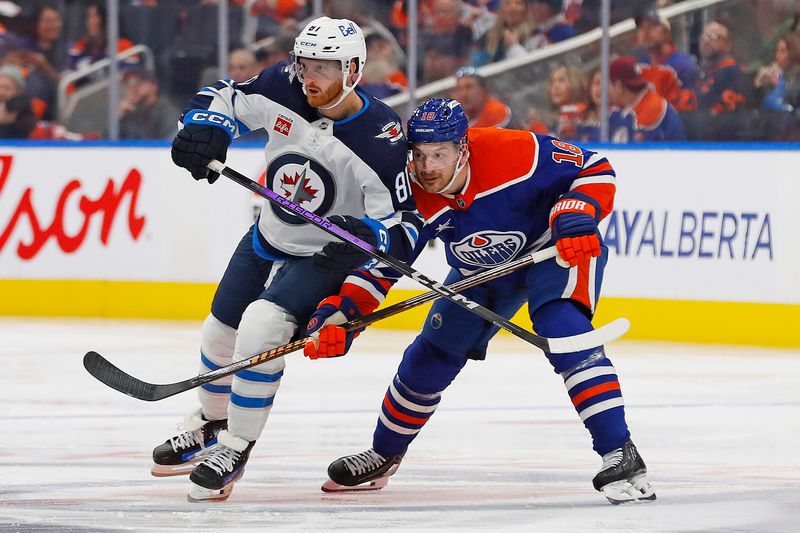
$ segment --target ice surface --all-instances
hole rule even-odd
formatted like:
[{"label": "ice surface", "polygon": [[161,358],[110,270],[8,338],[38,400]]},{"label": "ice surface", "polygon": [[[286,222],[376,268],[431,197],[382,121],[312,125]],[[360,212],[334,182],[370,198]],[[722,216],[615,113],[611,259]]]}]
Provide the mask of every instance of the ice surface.
[{"label": "ice surface", "polygon": [[189,378],[198,368],[199,322],[135,322],[88,320],[0,319],[2,438],[0,446],[0,531],[248,531],[647,531],[791,532],[800,530],[795,523],[800,510],[800,351],[620,342],[607,348],[619,372],[633,438],[647,463],[659,498],[654,504],[612,506],[590,486],[599,462],[563,388],[540,352],[509,336],[495,339],[486,362],[470,362],[446,394],[438,411],[412,446],[397,474],[381,492],[327,495],[319,490],[330,460],[369,447],[378,407],[412,332],[369,331],[360,337],[348,357],[311,362],[298,353],[287,356],[287,369],[266,430],[253,452],[246,474],[226,504],[193,504],[186,501],[187,478],[155,478],[149,475],[151,449],[167,438],[196,401],[193,391],[155,403],[139,402],[106,387],[87,374],[80,363],[85,351],[96,350],[127,371],[147,381],[170,382]]}]

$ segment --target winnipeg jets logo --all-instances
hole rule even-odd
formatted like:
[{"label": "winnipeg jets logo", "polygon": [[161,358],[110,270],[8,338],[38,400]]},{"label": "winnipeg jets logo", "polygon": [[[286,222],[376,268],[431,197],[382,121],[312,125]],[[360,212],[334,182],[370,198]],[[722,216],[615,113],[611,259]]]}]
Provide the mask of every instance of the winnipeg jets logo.
[{"label": "winnipeg jets logo", "polygon": [[311,179],[307,177],[309,168],[309,162],[305,162],[301,173],[294,172],[294,176],[289,176],[284,173],[281,182],[280,188],[282,189],[284,197],[289,198],[292,202],[302,205],[302,203],[310,202],[316,198],[316,193],[320,191],[314,188],[309,185]]},{"label": "winnipeg jets logo", "polygon": [[[266,172],[266,187],[274,191],[283,197],[321,217],[326,215],[330,210],[334,202],[336,194],[334,179],[328,170],[316,161],[296,153],[286,153],[276,158],[269,163]],[[283,208],[270,203],[271,212],[282,221],[292,225],[302,225],[308,223],[305,219],[292,214]]]},{"label": "winnipeg jets logo", "polygon": [[382,139],[388,139],[390,143],[394,143],[403,138],[403,132],[401,126],[398,122],[394,121],[387,124],[382,127],[382,133],[378,134],[375,138]]},{"label": "winnipeg jets logo", "polygon": [[436,226],[435,233],[436,237],[437,236],[442,232],[451,229],[455,229],[455,228],[452,224],[451,226],[452,221],[453,220],[449,219],[448,220]]},{"label": "winnipeg jets logo", "polygon": [[521,251],[526,240],[525,234],[517,231],[504,232],[494,231],[480,231],[467,236],[459,242],[450,244],[450,249],[457,259],[468,265],[482,267],[499,265],[511,260]]}]

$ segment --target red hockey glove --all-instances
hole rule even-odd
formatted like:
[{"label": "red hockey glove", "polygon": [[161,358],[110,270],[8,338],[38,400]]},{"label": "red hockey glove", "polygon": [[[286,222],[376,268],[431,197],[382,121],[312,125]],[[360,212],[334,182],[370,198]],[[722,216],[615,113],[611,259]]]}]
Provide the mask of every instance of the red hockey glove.
[{"label": "red hockey glove", "polygon": [[304,347],[304,355],[312,359],[338,357],[347,353],[354,339],[363,329],[355,331],[347,331],[339,325],[362,316],[361,312],[351,298],[347,296],[331,296],[322,301],[311,317],[307,326],[307,336],[311,338]]},{"label": "red hockey glove", "polygon": [[599,256],[601,252],[598,225],[600,210],[599,204],[592,198],[582,193],[572,192],[564,195],[559,199],[550,211],[550,227],[560,256],[556,260],[563,266],[573,267],[593,257]]}]

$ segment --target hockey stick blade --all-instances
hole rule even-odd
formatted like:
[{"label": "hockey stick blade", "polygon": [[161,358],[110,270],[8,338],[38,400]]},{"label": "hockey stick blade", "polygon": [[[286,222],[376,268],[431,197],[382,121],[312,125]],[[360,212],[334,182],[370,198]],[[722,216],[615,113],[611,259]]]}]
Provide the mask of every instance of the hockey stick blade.
[{"label": "hockey stick blade", "polygon": [[623,336],[630,329],[630,323],[628,319],[624,318],[619,318],[597,329],[581,334],[572,336],[557,338],[547,338],[551,353],[558,354],[568,353],[586,350],[604,345]]},{"label": "hockey stick blade", "polygon": [[307,339],[300,339],[228,365],[183,381],[167,384],[154,384],[143,381],[130,375],[117,367],[95,351],[90,351],[85,354],[83,362],[84,366],[89,373],[104,384],[116,390],[134,398],[146,401],[157,401],[197,387],[235,373],[241,370],[257,365],[303,348]]},{"label": "hockey stick blade", "polygon": [[164,385],[156,385],[139,380],[123,371],[94,351],[89,351],[84,355],[83,365],[90,374],[106,385],[133,398],[149,401],[156,401],[171,395],[163,389]]}]

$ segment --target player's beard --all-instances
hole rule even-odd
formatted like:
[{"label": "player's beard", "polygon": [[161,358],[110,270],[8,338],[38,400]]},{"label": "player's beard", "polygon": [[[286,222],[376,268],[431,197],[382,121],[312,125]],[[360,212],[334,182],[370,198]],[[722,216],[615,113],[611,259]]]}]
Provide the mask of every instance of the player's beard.
[{"label": "player's beard", "polygon": [[[337,83],[332,83],[325,91],[314,94],[307,92],[307,100],[310,106],[317,108],[329,105],[339,99],[343,89],[341,82]],[[316,85],[312,85],[313,88],[318,89],[320,88]]]}]

